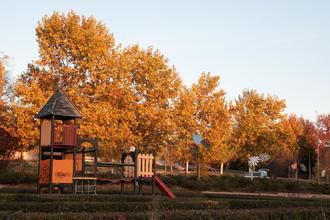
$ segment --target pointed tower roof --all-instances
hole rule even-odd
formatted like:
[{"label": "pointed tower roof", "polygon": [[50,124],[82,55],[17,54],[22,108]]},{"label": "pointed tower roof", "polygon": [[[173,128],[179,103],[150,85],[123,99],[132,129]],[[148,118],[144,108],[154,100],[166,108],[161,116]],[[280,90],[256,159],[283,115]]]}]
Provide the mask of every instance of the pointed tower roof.
[{"label": "pointed tower roof", "polygon": [[41,109],[38,113],[36,117],[39,118],[50,118],[55,115],[55,119],[66,119],[81,118],[81,114],[80,113],[76,107],[69,99],[65,94],[64,92],[59,89],[53,94],[53,95]]}]

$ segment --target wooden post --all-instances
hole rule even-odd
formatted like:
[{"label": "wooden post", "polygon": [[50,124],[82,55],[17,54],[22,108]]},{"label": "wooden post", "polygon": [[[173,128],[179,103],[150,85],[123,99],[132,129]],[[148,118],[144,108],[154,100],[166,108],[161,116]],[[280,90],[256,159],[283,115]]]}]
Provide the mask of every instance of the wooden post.
[{"label": "wooden post", "polygon": [[53,166],[53,147],[54,143],[55,127],[55,117],[56,116],[52,115],[51,124],[51,138],[50,155],[50,164],[49,168],[50,166],[49,179],[49,193],[52,193],[52,182]]},{"label": "wooden post", "polygon": [[139,186],[139,193],[141,196],[142,192],[142,183],[140,181]]},{"label": "wooden post", "polygon": [[95,142],[95,146],[94,147],[95,151],[94,164],[95,162],[94,171],[94,177],[96,177],[97,173],[97,164],[98,150],[98,141],[96,138]]},{"label": "wooden post", "polygon": [[38,162],[38,171],[37,186],[37,193],[40,194],[40,185],[39,181],[40,175],[40,167],[41,153],[41,146],[39,146],[39,152],[38,159],[39,157]]},{"label": "wooden post", "polygon": [[40,132],[39,137],[39,150],[38,154],[39,152],[38,157],[38,171],[37,186],[37,193],[40,194],[40,186],[39,182],[40,174],[40,169],[41,153],[42,148],[41,143],[41,126],[42,120],[40,120],[39,131]]},{"label": "wooden post", "polygon": [[121,184],[121,189],[120,193],[123,194],[124,186],[124,181],[122,179]]},{"label": "wooden post", "polygon": [[152,163],[153,174],[152,179],[152,195],[156,194],[155,193],[155,185],[156,169],[156,162],[155,164],[156,155],[154,151],[153,158],[154,156]]},{"label": "wooden post", "polygon": [[136,147],[134,157],[135,157],[134,160],[134,179],[133,184],[134,184],[133,188],[134,194],[136,194],[136,190],[137,178],[137,171],[138,173],[137,169],[138,159],[137,155],[138,157],[138,151]]},{"label": "wooden post", "polygon": [[[78,137],[76,134],[76,146],[74,146],[73,151],[73,177],[77,176],[76,175],[76,153],[78,145]],[[72,183],[72,192],[75,194],[76,193],[75,188],[76,188],[75,185],[75,181],[77,180],[73,180]],[[74,122],[74,126],[77,126],[77,120],[75,117]]]},{"label": "wooden post", "polygon": [[82,173],[84,177],[85,175],[85,147],[83,147],[82,150]]}]

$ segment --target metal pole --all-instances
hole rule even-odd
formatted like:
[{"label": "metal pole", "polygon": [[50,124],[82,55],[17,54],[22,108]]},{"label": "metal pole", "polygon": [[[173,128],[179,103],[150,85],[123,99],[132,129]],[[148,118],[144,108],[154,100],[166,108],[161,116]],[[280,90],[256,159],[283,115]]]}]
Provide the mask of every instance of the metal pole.
[{"label": "metal pole", "polygon": [[318,143],[317,150],[318,155],[317,160],[317,166],[318,166],[317,170],[318,174],[318,182],[320,185],[320,150],[319,145]]},{"label": "metal pole", "polygon": [[309,147],[309,180],[311,180],[311,150]]}]

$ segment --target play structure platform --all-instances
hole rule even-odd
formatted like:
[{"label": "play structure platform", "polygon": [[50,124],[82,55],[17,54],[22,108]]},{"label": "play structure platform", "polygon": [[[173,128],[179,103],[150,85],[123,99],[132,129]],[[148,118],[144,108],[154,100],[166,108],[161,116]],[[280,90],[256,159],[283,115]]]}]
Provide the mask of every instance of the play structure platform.
[{"label": "play structure platform", "polygon": [[[82,138],[78,136],[78,120],[82,117],[77,108],[61,90],[57,90],[54,94],[41,109],[37,115],[40,120],[40,136],[38,177],[38,193],[45,192],[45,188],[49,194],[56,190],[60,192],[65,188],[70,188],[74,194],[97,194],[97,183],[102,183],[121,184],[121,193],[124,189],[124,184],[132,184],[134,193],[141,193],[143,185],[151,185],[153,195],[156,187],[163,193],[170,198],[175,198],[174,194],[156,174],[155,169],[155,159],[154,154],[148,154],[140,152],[135,147],[122,151],[121,162],[102,162],[98,161],[98,143],[97,139]],[[108,168],[112,169],[119,168],[120,172],[117,172],[117,177],[100,177],[98,170]]]}]

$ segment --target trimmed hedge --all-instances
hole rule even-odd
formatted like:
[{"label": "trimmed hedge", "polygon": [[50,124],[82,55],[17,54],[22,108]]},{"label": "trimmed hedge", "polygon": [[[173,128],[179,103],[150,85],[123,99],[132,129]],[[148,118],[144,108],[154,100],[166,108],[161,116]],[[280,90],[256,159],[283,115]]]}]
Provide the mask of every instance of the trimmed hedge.
[{"label": "trimmed hedge", "polygon": [[147,210],[152,210],[152,205],[149,203],[142,203],[128,202],[130,203],[122,202],[81,202],[77,201],[73,202],[64,202],[60,203],[46,202],[41,203],[31,202],[9,202],[0,204],[0,210],[5,211],[11,211],[34,212],[44,212],[51,213],[74,212],[89,212],[93,213],[102,211],[111,212],[123,212],[127,211],[132,212],[138,212],[142,210],[149,211]]},{"label": "trimmed hedge", "polygon": [[313,193],[330,194],[330,183],[326,184],[324,183],[320,185],[313,182],[289,180],[277,179],[257,179],[251,180],[247,178],[235,176],[236,177],[228,176],[214,176],[204,177],[199,181],[197,181],[195,176],[179,176],[167,175],[161,177],[164,182],[172,186],[177,186],[193,190],[203,191],[207,190],[224,191],[254,192],[280,192],[303,193]]},{"label": "trimmed hedge", "polygon": [[6,171],[1,171],[0,180],[0,184],[36,184],[37,182],[38,176],[37,178],[37,173],[33,172],[24,172],[21,174],[18,172],[8,170]]},{"label": "trimmed hedge", "polygon": [[194,197],[179,197],[174,200],[170,200],[162,196],[114,195],[70,195],[44,194],[40,195],[34,194],[0,194],[0,219],[234,219],[236,220],[243,219],[327,219],[330,215],[330,200],[295,199],[259,197],[257,198],[251,197],[215,196],[209,197],[205,196],[197,197],[197,193]]},{"label": "trimmed hedge", "polygon": [[69,194],[71,195],[41,194],[12,194],[0,194],[0,203],[11,202],[52,202],[56,203],[56,202],[60,203],[65,202],[73,202],[77,201],[82,202],[149,202],[155,199],[151,196],[145,196],[123,195],[98,195],[100,194],[94,195],[75,195]]},{"label": "trimmed hedge", "polygon": [[158,219],[167,219],[171,220],[182,219],[189,219],[193,220],[196,219],[200,220],[205,219],[205,220],[214,219],[239,220],[269,220],[273,219],[290,220],[308,220],[312,219],[315,220],[320,220],[327,219],[330,215],[330,209],[314,208],[297,208],[293,209],[282,208],[280,209],[268,209],[246,210],[228,210],[226,211],[198,210],[186,212],[182,211],[176,211],[168,213],[159,214]]},{"label": "trimmed hedge", "polygon": [[36,212],[32,213],[0,211],[0,218],[3,219],[78,219],[139,219],[167,219],[171,220],[182,219],[206,219],[204,220],[213,219],[242,220],[268,220],[272,219],[293,220],[310,220],[308,219],[319,220],[328,219],[330,215],[330,210],[322,208],[283,208],[277,209],[237,210],[227,210],[223,211],[211,210],[178,211],[164,212],[137,212],[133,213],[123,212],[118,212],[112,213],[106,212],[90,213],[82,212],[60,213],[50,213]]}]

